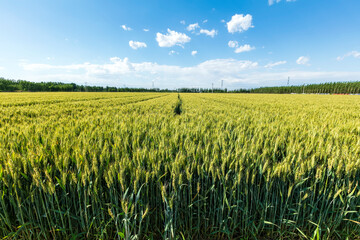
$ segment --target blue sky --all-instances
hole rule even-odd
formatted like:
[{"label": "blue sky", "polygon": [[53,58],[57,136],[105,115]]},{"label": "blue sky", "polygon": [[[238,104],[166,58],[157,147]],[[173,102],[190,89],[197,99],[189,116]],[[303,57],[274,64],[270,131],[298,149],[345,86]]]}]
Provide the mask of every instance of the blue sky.
[{"label": "blue sky", "polygon": [[305,84],[323,82],[360,80],[360,0],[250,0],[236,1],[225,0],[169,1],[161,0],[101,1],[63,0],[46,1],[2,0],[0,4],[0,76],[13,79],[23,79],[33,81],[55,81],[106,86],[151,87],[153,82],[158,88],[199,87],[210,88],[213,82],[216,88],[224,80],[224,86],[230,89],[280,85],[285,85],[289,75],[291,84]]}]

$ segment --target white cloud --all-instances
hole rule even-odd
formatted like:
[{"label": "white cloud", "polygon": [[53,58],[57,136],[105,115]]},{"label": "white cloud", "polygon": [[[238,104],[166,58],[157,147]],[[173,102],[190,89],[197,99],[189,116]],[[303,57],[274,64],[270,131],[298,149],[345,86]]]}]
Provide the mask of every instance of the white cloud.
[{"label": "white cloud", "polygon": [[4,70],[5,68],[0,66],[0,70]]},{"label": "white cloud", "polygon": [[[274,4],[274,3],[278,3],[282,0],[268,0],[268,3],[270,6]],[[297,0],[286,0],[286,2],[294,2]]]},{"label": "white cloud", "polygon": [[187,30],[190,31],[194,31],[195,29],[200,27],[198,23],[196,23],[188,25]]},{"label": "white cloud", "polygon": [[[224,59],[216,59],[206,61],[194,66],[188,67],[183,67],[172,65],[162,65],[152,62],[148,62],[134,63],[130,62],[128,58],[121,59],[117,57],[112,57],[109,63],[99,64],[84,63],[80,64],[64,65],[36,64],[31,64],[24,62],[20,63],[24,70],[35,73],[34,78],[38,81],[68,81],[82,84],[86,81],[90,84],[120,86],[124,84],[128,86],[146,87],[148,82],[156,79],[159,87],[187,87],[191,86],[206,87],[210,86],[212,82],[222,79],[241,79],[244,71],[250,71],[257,68],[258,63],[246,60]],[[34,80],[29,77],[28,80]]]},{"label": "white cloud", "polygon": [[167,29],[167,34],[156,33],[156,40],[157,41],[159,46],[162,47],[171,47],[177,45],[183,47],[183,45],[191,40],[192,39],[185,34],[183,33],[178,33],[178,32]]},{"label": "white cloud", "polygon": [[256,48],[251,46],[248,44],[244,44],[246,45],[239,46],[239,43],[236,41],[229,41],[228,44],[229,47],[232,48],[236,48],[234,52],[237,53],[239,53],[251,51],[255,49]]},{"label": "white cloud", "polygon": [[183,20],[179,22],[182,24],[185,25],[187,23]]},{"label": "white cloud", "polygon": [[112,74],[122,72],[126,70],[132,69],[132,65],[129,62],[128,58],[121,59],[117,57],[111,57],[110,60],[111,64],[106,64],[100,65],[87,62],[80,64],[62,65],[40,64],[34,63],[36,64],[30,64],[26,62],[20,62],[20,66],[22,66],[24,70],[33,71],[56,70],[65,70],[72,71],[85,70],[87,74],[91,74],[106,73]]},{"label": "white cloud", "polygon": [[194,50],[194,51],[191,52],[191,55],[194,56],[198,53],[198,52]]},{"label": "white cloud", "polygon": [[172,49],[169,53],[169,55],[179,54],[179,53],[173,50]]},{"label": "white cloud", "polygon": [[267,68],[270,68],[280,65],[286,64],[288,62],[286,61],[277,61],[279,62],[269,63],[263,67]]},{"label": "white cloud", "polygon": [[268,0],[268,3],[270,6],[274,4],[274,2],[278,3],[279,2],[282,0]]},{"label": "white cloud", "polygon": [[234,52],[237,53],[247,52],[251,51],[255,49],[256,48],[249,45],[250,44],[246,44],[241,46],[240,46],[236,48]]},{"label": "white cloud", "polygon": [[310,65],[308,63],[310,60],[308,57],[302,56],[298,58],[296,62],[297,64],[302,65]]},{"label": "white cloud", "polygon": [[234,48],[238,46],[238,42],[236,41],[230,41],[229,40],[228,45],[230,48]]},{"label": "white cloud", "polygon": [[125,25],[120,26],[124,29],[123,30],[127,31],[131,31],[132,29],[132,28],[125,26],[127,25]]},{"label": "white cloud", "polygon": [[208,22],[207,18],[206,20],[203,20],[203,23],[207,23]]},{"label": "white cloud", "polygon": [[144,32],[149,32],[149,29],[143,29]]},{"label": "white cloud", "polygon": [[216,83],[219,79],[223,79],[229,89],[265,86],[277,86],[286,83],[289,76],[292,80],[292,84],[297,85],[322,82],[353,81],[360,79],[360,72],[321,72],[301,71],[261,72],[262,69],[258,67],[258,63],[246,60],[220,59],[209,60],[193,66],[187,67],[182,67],[174,65],[161,65],[154,62],[145,62],[135,63],[131,62],[126,58],[122,59],[115,57],[106,63],[100,64],[87,63],[67,65],[33,64],[19,60],[21,66],[26,72],[18,78],[39,82],[43,81],[64,82],[73,82],[79,84],[86,82],[90,85],[111,86],[122,86],[125,84],[130,87],[151,87],[153,79],[157,81],[157,87],[164,88],[197,87],[205,87],[210,88],[212,82]]},{"label": "white cloud", "polygon": [[248,29],[253,27],[252,22],[252,15],[248,14],[244,16],[243,14],[237,14],[233,15],[231,20],[228,22],[227,23],[227,28],[229,33],[242,32],[247,31]]},{"label": "white cloud", "polygon": [[201,29],[200,32],[202,34],[206,34],[207,36],[211,36],[213,38],[216,34],[217,36],[217,31],[213,29],[210,31],[205,29]]},{"label": "white cloud", "polygon": [[340,56],[338,57],[337,58],[338,61],[344,60],[347,56],[348,57],[360,58],[360,52],[356,51],[352,51],[348,53],[341,57]]},{"label": "white cloud", "polygon": [[223,23],[227,22],[223,19],[219,22]]},{"label": "white cloud", "polygon": [[132,41],[129,41],[129,46],[133,49],[135,50],[139,48],[145,48],[147,47],[146,43],[142,42],[134,41],[130,40]]}]

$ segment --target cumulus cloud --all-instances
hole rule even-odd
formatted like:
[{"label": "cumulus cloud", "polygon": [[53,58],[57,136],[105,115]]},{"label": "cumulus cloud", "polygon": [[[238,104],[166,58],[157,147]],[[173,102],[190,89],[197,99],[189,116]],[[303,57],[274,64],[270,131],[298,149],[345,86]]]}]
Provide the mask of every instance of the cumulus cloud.
[{"label": "cumulus cloud", "polygon": [[183,45],[191,40],[192,39],[185,34],[183,33],[178,33],[178,32],[167,29],[167,34],[156,33],[156,40],[157,41],[159,46],[162,47],[171,47],[177,45],[183,47]]},{"label": "cumulus cloud", "polygon": [[246,60],[220,59],[209,60],[193,66],[187,67],[182,67],[174,65],[163,65],[152,62],[142,62],[138,63],[130,62],[128,58],[123,58],[113,57],[108,62],[101,64],[86,63],[67,65],[55,65],[36,63],[31,63],[20,61],[20,66],[26,71],[22,77],[28,80],[33,81],[73,82],[79,84],[83,84],[87,82],[92,85],[111,86],[122,86],[125,84],[130,87],[151,87],[152,81],[156,80],[158,87],[163,88],[198,87],[211,87],[211,82],[216,82],[220,79],[224,80],[229,89],[244,87],[275,86],[284,84],[290,76],[293,85],[301,85],[305,83],[332,82],[341,81],[352,81],[360,79],[360,72],[339,72],[293,71],[271,72],[261,72],[261,68],[258,63]]},{"label": "cumulus cloud", "polygon": [[241,46],[240,46],[235,49],[235,53],[238,53],[247,52],[251,51],[255,49],[256,48],[249,45],[250,44],[246,44]]},{"label": "cumulus cloud", "polygon": [[187,23],[183,20],[179,22],[182,24],[185,25]]},{"label": "cumulus cloud", "polygon": [[144,32],[149,32],[149,29],[143,29]]},{"label": "cumulus cloud", "polygon": [[202,21],[204,22],[202,23],[207,23],[209,21],[206,19]]},{"label": "cumulus cloud", "polygon": [[191,55],[194,56],[198,53],[198,52],[194,50],[194,51],[191,52]]},{"label": "cumulus cloud", "polygon": [[308,64],[310,60],[308,57],[302,56],[298,58],[296,62],[297,64],[302,65],[310,65]]},{"label": "cumulus cloud", "polygon": [[125,25],[120,26],[124,29],[123,30],[127,31],[131,31],[132,29],[132,28],[125,26],[127,25]]},{"label": "cumulus cloud", "polygon": [[[268,3],[270,6],[274,4],[274,3],[278,3],[282,0],[268,0]],[[297,0],[286,0],[286,2],[294,2]]]},{"label": "cumulus cloud", "polygon": [[194,31],[195,29],[200,27],[198,23],[196,23],[188,25],[187,30],[190,31]]},{"label": "cumulus cloud", "polygon": [[239,43],[236,41],[230,41],[229,40],[228,45],[230,48],[235,48],[235,53],[239,53],[251,51],[255,49],[256,48],[251,46],[248,44],[244,44],[246,45],[239,46]]},{"label": "cumulus cloud", "polygon": [[209,85],[213,82],[219,79],[237,79],[241,80],[242,74],[246,71],[250,71],[258,67],[258,63],[246,60],[224,59],[219,59],[209,60],[193,66],[187,67],[183,67],[172,65],[162,65],[152,62],[146,62],[134,63],[130,62],[128,58],[121,59],[117,57],[112,57],[108,63],[98,64],[87,63],[67,65],[34,64],[23,62],[20,64],[24,70],[31,72],[35,72],[38,80],[55,81],[71,81],[83,84],[86,80],[90,84],[103,84],[121,85],[126,83],[127,86],[133,86],[144,87],[146,83],[150,82],[155,79],[158,83],[159,87],[187,87],[192,86],[205,87]]},{"label": "cumulus cloud", "polygon": [[230,48],[234,48],[238,46],[238,42],[236,41],[230,41],[229,40],[228,45]]},{"label": "cumulus cloud", "polygon": [[145,48],[147,47],[146,43],[142,42],[134,41],[130,40],[132,41],[129,41],[129,46],[133,49],[135,50],[139,48]]},{"label": "cumulus cloud", "polygon": [[200,29],[200,33],[203,34],[204,34],[213,38],[216,34],[217,36],[217,31],[214,29],[211,30],[211,31],[204,29]]},{"label": "cumulus cloud", "polygon": [[276,66],[285,64],[288,62],[286,61],[277,61],[279,62],[269,63],[263,67],[267,68],[272,68]]},{"label": "cumulus cloud", "polygon": [[337,57],[338,62],[339,61],[343,60],[347,57],[349,57],[360,58],[360,52],[356,51],[352,51],[348,53],[343,56],[341,56]]},{"label": "cumulus cloud", "polygon": [[242,32],[246,31],[250,28],[251,28],[255,27],[252,24],[252,15],[248,14],[247,15],[239,14],[234,14],[229,22],[227,22],[227,28],[229,33]]}]

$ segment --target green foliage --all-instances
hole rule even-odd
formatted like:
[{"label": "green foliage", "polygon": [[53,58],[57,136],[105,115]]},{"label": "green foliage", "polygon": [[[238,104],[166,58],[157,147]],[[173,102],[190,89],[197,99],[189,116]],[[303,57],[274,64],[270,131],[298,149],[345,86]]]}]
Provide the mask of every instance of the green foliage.
[{"label": "green foliage", "polygon": [[136,88],[128,88],[126,87],[122,88],[110,87],[92,86],[88,86],[78,85],[74,83],[48,82],[42,82],[38,83],[21,80],[11,80],[0,78],[0,92],[13,92],[17,91],[36,92],[172,92],[171,90],[165,89],[158,89]]},{"label": "green foliage", "polygon": [[313,84],[298,86],[287,86],[273,87],[269,87],[255,88],[250,90],[251,93],[276,93],[280,94],[289,93],[304,93],[327,94],[360,94],[360,81],[355,82],[336,82],[317,84]]},{"label": "green foliage", "polygon": [[[181,99],[174,93],[0,93],[0,237],[11,239],[347,239],[358,239],[360,234],[360,127],[360,96],[221,94],[181,94]],[[181,117],[174,117],[174,107],[180,100],[184,103]]]},{"label": "green foliage", "polygon": [[21,80],[11,80],[0,78],[0,92],[13,92],[17,91],[36,92],[169,92],[192,93],[275,93],[279,94],[290,93],[305,93],[328,94],[360,94],[360,82],[338,82],[332,83],[314,84],[297,86],[264,87],[249,89],[239,89],[231,90],[215,88],[214,89],[200,88],[180,88],[176,90],[162,89],[154,88],[150,89],[144,88],[126,88],[128,87],[120,88],[112,87],[90,86],[77,85],[74,83],[46,82],[37,83]]}]

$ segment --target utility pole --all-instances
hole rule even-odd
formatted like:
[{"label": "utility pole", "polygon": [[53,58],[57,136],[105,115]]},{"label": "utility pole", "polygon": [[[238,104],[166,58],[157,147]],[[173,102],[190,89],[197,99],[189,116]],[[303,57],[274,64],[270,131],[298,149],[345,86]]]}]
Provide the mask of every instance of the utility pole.
[{"label": "utility pole", "polygon": [[304,95],[305,84],[303,86],[303,93]]},{"label": "utility pole", "polygon": [[221,80],[221,89],[223,89],[223,86],[224,80]]},{"label": "utility pole", "polygon": [[291,77],[288,77],[287,86],[289,86],[290,78]]},{"label": "utility pole", "polygon": [[152,87],[154,90],[154,79],[152,82]]},{"label": "utility pole", "polygon": [[214,83],[212,83],[212,92],[213,94]]}]

